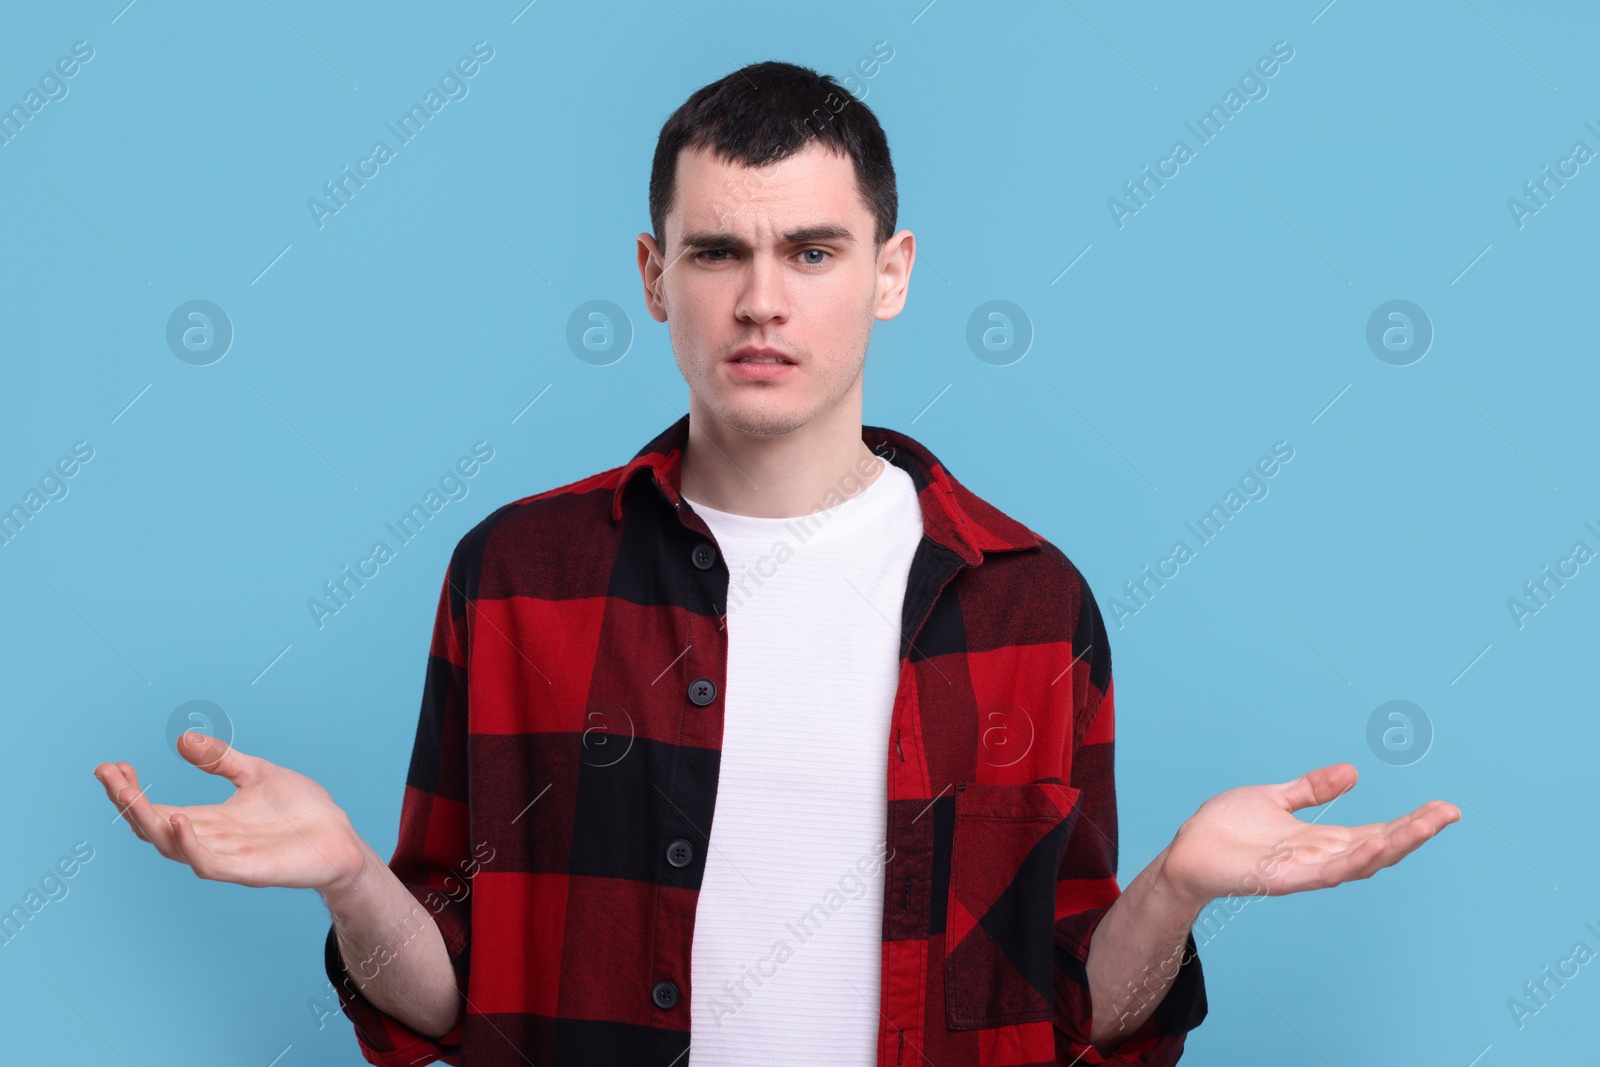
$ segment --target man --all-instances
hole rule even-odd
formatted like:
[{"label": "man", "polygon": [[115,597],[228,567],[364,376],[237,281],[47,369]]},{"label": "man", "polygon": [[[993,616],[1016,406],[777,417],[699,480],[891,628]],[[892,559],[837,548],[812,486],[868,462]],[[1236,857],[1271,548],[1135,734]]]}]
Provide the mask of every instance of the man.
[{"label": "man", "polygon": [[126,762],[95,769],[140,836],[205,879],[318,889],[333,915],[324,958],[370,1063],[571,1064],[1173,1064],[1208,1008],[1190,926],[1215,897],[1280,895],[1371,876],[1460,816],[1438,800],[1390,822],[1350,828],[1299,821],[1293,811],[1326,803],[1355,784],[1355,767],[1341,762],[1279,784],[1235,788],[1207,801],[1127,888],[1118,888],[1112,666],[1102,617],[1084,579],[1059,549],[968,491],[915,439],[862,421],[862,371],[872,324],[902,311],[916,251],[912,232],[895,229],[897,198],[887,142],[873,114],[831,80],[790,64],[760,63],[698,90],[663,126],[649,183],[653,232],[638,235],[638,260],[649,314],[667,324],[691,408],[624,465],[498,508],[456,545],[442,586],[396,852],[386,865],[317,783],[194,733],[179,745],[185,757],[239,786],[223,805],[183,808],[150,803]]}]

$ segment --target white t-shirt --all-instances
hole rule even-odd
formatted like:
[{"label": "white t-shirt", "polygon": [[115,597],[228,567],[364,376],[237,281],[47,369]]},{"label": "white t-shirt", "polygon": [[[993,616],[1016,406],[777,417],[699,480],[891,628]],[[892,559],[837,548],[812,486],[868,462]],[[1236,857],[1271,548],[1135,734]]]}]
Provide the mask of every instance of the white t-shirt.
[{"label": "white t-shirt", "polygon": [[874,1066],[879,1023],[889,730],[898,677],[901,611],[910,563],[923,531],[920,506],[909,474],[887,462],[869,487],[833,509],[794,519],[733,515],[689,501],[709,526],[729,568],[729,651],[719,783],[693,937],[690,1067]]}]

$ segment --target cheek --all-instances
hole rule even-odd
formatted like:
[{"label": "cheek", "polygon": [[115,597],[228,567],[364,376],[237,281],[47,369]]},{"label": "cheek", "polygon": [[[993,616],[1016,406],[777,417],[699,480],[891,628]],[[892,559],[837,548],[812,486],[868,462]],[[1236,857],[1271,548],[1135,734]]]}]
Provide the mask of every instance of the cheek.
[{"label": "cheek", "polygon": [[829,309],[831,335],[853,355],[857,348],[865,348],[876,320],[875,312],[876,301],[870,287],[860,294],[859,302],[841,301]]},{"label": "cheek", "polygon": [[670,342],[675,362],[686,381],[697,381],[709,377],[711,369],[708,358],[703,354],[696,334],[691,324],[685,322],[680,318],[672,318],[668,320]]},{"label": "cheek", "polygon": [[713,288],[702,284],[702,279],[695,279],[693,284],[685,284],[685,279],[679,279],[676,285],[663,293],[669,323],[674,323],[681,332],[686,334],[695,331],[704,322],[711,321],[715,310],[721,306],[721,297]]}]

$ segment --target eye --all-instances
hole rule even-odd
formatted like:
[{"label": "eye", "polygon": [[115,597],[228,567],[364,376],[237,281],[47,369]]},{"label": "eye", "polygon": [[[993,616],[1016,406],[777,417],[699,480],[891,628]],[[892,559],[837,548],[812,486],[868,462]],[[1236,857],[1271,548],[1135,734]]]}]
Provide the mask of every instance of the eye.
[{"label": "eye", "polygon": [[[713,255],[731,255],[730,249],[708,249],[696,254],[695,258],[697,261],[706,256]],[[720,260],[711,260],[707,262],[724,262]]]},{"label": "eye", "polygon": [[[803,251],[800,255],[805,256],[814,254],[826,257],[831,257],[832,253],[820,248],[811,248]],[[822,265],[825,260],[819,259],[804,260],[807,265],[816,266]]]}]

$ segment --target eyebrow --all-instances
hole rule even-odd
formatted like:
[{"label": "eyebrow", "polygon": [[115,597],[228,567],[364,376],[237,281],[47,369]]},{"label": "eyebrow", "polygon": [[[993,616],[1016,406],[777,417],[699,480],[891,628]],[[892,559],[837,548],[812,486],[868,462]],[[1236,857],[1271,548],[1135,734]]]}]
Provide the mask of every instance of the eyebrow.
[{"label": "eyebrow", "polygon": [[[798,244],[831,241],[854,243],[855,237],[846,227],[830,224],[819,224],[787,231],[780,237],[783,244]],[[730,233],[719,231],[693,231],[682,235],[681,242],[686,249],[730,249],[749,252],[749,246],[744,240]]]}]

